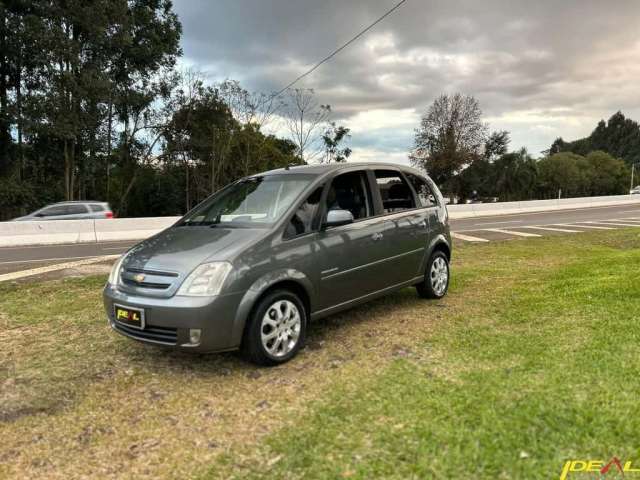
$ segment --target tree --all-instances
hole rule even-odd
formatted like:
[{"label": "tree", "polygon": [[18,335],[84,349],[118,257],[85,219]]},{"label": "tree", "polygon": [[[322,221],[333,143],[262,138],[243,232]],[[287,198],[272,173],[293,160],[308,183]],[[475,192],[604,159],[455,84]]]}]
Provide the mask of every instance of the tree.
[{"label": "tree", "polygon": [[233,116],[240,124],[245,125],[237,139],[243,152],[241,156],[244,175],[248,175],[251,168],[252,155],[256,152],[260,152],[264,146],[262,142],[254,142],[258,139],[265,141],[267,137],[253,135],[252,132],[259,132],[262,128],[270,123],[276,111],[282,107],[282,101],[275,97],[261,92],[250,92],[243,88],[238,81],[228,79],[215,86],[216,92],[229,108]]},{"label": "tree", "polygon": [[[172,115],[163,132],[165,142],[163,160],[170,165],[182,165],[184,169],[185,210],[217,190],[221,186],[231,182],[240,177],[249,175],[265,170],[282,167],[292,163],[300,163],[295,156],[296,147],[291,142],[262,134],[254,116],[244,116],[234,112],[228,103],[230,96],[222,94],[219,85],[205,86],[199,76],[187,71],[182,83],[173,96],[168,109]],[[237,91],[244,91],[237,82],[227,81]]]},{"label": "tree", "polygon": [[285,103],[284,117],[291,139],[297,147],[297,155],[304,161],[308,163],[314,160],[323,150],[321,135],[321,127],[327,122],[331,112],[330,106],[321,104],[316,100],[313,89],[299,89],[295,88],[287,90],[287,99]]},{"label": "tree", "polygon": [[589,180],[592,176],[590,166],[582,156],[568,152],[562,152],[544,158],[538,162],[539,180],[539,187],[541,194],[544,198],[571,197],[586,195],[588,191]]},{"label": "tree", "polygon": [[350,138],[350,129],[343,126],[339,126],[334,122],[330,122],[328,126],[325,130],[322,139],[324,146],[324,154],[322,159],[322,163],[341,162],[345,162],[352,152],[351,148],[345,147],[340,147],[343,141]]},{"label": "tree", "polygon": [[501,131],[493,132],[486,141],[484,147],[484,158],[491,161],[507,153],[510,140],[509,131]]},{"label": "tree", "polygon": [[557,197],[560,190],[563,197],[611,195],[625,193],[628,187],[629,169],[621,159],[617,159],[602,151],[590,152],[586,157],[568,152],[563,152],[552,155],[543,159],[538,162],[538,168],[540,180],[539,189],[542,195],[548,198]]},{"label": "tree", "polygon": [[435,100],[421,119],[421,123],[415,134],[414,146],[410,156],[412,164],[426,170],[437,183],[443,185],[451,191],[452,200],[455,193],[460,193],[461,187],[458,176],[465,167],[470,165],[481,156],[487,137],[487,125],[481,121],[482,113],[478,101],[473,97],[457,93],[453,95],[443,94]]},{"label": "tree", "polygon": [[601,151],[596,151],[589,153],[586,157],[586,161],[589,163],[592,174],[590,181],[589,194],[595,196],[621,194],[627,193],[628,187],[627,182],[630,174],[629,169],[623,160],[614,158],[613,156]]},{"label": "tree", "polygon": [[[65,199],[92,199],[109,201],[120,216],[135,215],[173,214],[184,211],[222,185],[259,171],[300,162],[297,143],[261,133],[261,127],[274,118],[281,101],[269,94],[248,92],[233,79],[208,87],[200,74],[178,76],[175,67],[180,51],[181,26],[169,0],[34,0],[0,1],[0,220],[12,218],[44,205]],[[310,104],[304,109],[304,129],[326,119],[329,108]],[[320,146],[321,122],[310,133],[301,151],[306,156]],[[314,118],[316,109],[323,115]]]},{"label": "tree", "polygon": [[494,162],[493,167],[492,183],[495,189],[496,195],[503,201],[531,200],[535,198],[537,183],[538,171],[536,161],[530,156],[524,147],[518,151],[504,154]]},{"label": "tree", "polygon": [[619,111],[610,117],[608,121],[601,120],[591,134],[587,137],[570,142],[566,142],[561,137],[555,140],[549,150],[549,154],[564,152],[570,152],[585,156],[594,151],[601,151],[609,154],[615,158],[622,158],[628,165],[640,161],[640,127],[637,122],[625,117],[623,113]]}]

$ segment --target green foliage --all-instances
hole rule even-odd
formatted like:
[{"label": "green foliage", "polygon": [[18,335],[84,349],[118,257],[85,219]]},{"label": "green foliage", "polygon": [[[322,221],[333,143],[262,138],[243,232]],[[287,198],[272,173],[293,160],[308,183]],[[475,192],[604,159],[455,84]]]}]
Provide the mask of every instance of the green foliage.
[{"label": "green foliage", "polygon": [[592,196],[624,194],[628,188],[629,170],[623,161],[601,151],[590,152],[586,157],[568,152],[557,153],[537,161],[528,154],[524,148],[517,152],[506,153],[492,161],[482,158],[476,160],[459,175],[461,198],[491,198],[496,197],[501,201],[531,200],[538,198],[557,198],[560,192],[562,197]]},{"label": "green foliage", "polygon": [[33,186],[27,183],[18,181],[14,178],[0,178],[0,204],[7,213],[7,217],[15,217],[23,215],[25,213],[25,207],[36,205],[36,196]]},{"label": "green foliage", "polygon": [[322,139],[324,146],[324,154],[323,163],[340,162],[345,162],[352,152],[352,150],[348,147],[341,147],[341,144],[350,137],[350,129],[343,126],[338,125],[334,122],[330,122],[329,125],[323,134]]},{"label": "green foliage", "polygon": [[184,211],[226,183],[259,170],[297,162],[291,143],[262,134],[260,128],[274,105],[263,95],[251,95],[231,79],[215,88],[203,86],[202,81],[177,74],[175,66],[180,50],[181,27],[170,0],[23,0],[19,2],[0,2],[0,185],[0,220],[7,219],[52,202],[67,199],[92,199],[109,201],[120,216],[177,214]]},{"label": "green foliage", "polygon": [[621,158],[629,165],[640,161],[640,127],[637,122],[625,117],[623,113],[619,111],[610,117],[607,123],[602,119],[589,137],[570,142],[566,142],[561,138],[556,139],[550,148],[550,154],[562,152],[572,152],[581,155],[586,155],[593,151],[603,151],[617,158]]},{"label": "green foliage", "polygon": [[544,193],[546,197],[557,197],[560,190],[562,190],[562,195],[568,197],[585,196],[588,183],[588,174],[586,171],[588,164],[582,156],[576,154],[563,152],[552,155],[543,159],[538,162],[540,181],[540,190]]},{"label": "green foliage", "polygon": [[628,167],[623,161],[612,156],[602,151],[595,151],[589,153],[586,157],[590,170],[591,175],[590,182],[590,193],[593,195],[609,195],[614,193],[621,194],[627,193],[627,184],[630,173]]},{"label": "green foliage", "polygon": [[556,198],[561,190],[562,197],[590,196],[622,194],[626,193],[629,174],[628,168],[623,161],[601,151],[590,152],[586,157],[572,153],[566,152],[557,153],[538,161],[539,183],[538,189],[543,198]]}]

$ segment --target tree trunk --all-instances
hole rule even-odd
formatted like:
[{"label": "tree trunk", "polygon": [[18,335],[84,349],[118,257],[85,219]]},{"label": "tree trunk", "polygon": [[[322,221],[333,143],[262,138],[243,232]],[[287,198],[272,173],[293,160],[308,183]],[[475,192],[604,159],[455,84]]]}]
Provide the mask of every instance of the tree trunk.
[{"label": "tree trunk", "polygon": [[4,7],[0,7],[0,15],[3,15],[0,19],[0,172],[9,165],[9,149],[11,142],[9,114],[8,111],[8,65],[6,39],[6,17]]},{"label": "tree trunk", "polygon": [[70,176],[71,168],[71,163],[69,154],[68,149],[68,140],[65,138],[63,147],[64,163],[65,161],[64,174],[65,196],[65,200],[71,200],[71,179],[70,181],[71,175]]},{"label": "tree trunk", "polygon": [[187,162],[185,162],[185,166],[186,168],[185,172],[186,178],[185,198],[185,202],[186,208],[185,213],[189,211],[190,209],[190,191],[189,178],[189,166]]},{"label": "tree trunk", "polygon": [[108,115],[107,138],[107,144],[106,167],[106,196],[105,200],[109,202],[110,188],[110,168],[112,148],[112,139],[113,117],[113,88],[112,88],[109,96]]},{"label": "tree trunk", "polygon": [[15,86],[16,90],[17,123],[18,152],[19,156],[19,162],[17,170],[17,177],[20,182],[25,162],[24,156],[23,135],[22,98],[21,83],[21,72],[22,68],[19,64],[17,73]]},{"label": "tree trunk", "polygon": [[76,147],[76,143],[77,142],[73,141],[71,146],[70,159],[71,160],[70,165],[70,196],[69,200],[74,200],[75,196],[75,169]]},{"label": "tree trunk", "polygon": [[211,173],[210,184],[210,194],[214,193],[216,189],[216,171],[215,167],[216,163],[215,146],[216,146],[215,129],[212,133],[212,137],[211,160],[211,168],[210,175]]}]

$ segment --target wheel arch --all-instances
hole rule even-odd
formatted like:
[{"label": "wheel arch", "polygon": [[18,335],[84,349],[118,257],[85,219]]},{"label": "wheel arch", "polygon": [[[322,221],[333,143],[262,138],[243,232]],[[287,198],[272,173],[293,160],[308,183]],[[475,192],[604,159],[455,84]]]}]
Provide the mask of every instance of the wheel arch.
[{"label": "wheel arch", "polygon": [[447,238],[444,234],[439,234],[431,240],[422,264],[422,274],[426,273],[426,268],[429,260],[434,251],[442,251],[446,255],[448,260],[451,260],[452,253],[451,244]]},{"label": "wheel arch", "polygon": [[449,261],[451,260],[451,249],[449,244],[444,241],[441,241],[437,243],[432,247],[430,255],[437,251],[442,251],[446,256]]},{"label": "wheel arch", "polygon": [[273,272],[266,275],[257,280],[247,291],[243,297],[238,307],[234,321],[232,339],[238,346],[241,343],[247,322],[260,299],[271,292],[278,289],[286,289],[292,291],[299,296],[305,308],[307,320],[310,318],[313,301],[313,285],[306,275],[296,270],[290,269],[286,269],[277,272]]}]

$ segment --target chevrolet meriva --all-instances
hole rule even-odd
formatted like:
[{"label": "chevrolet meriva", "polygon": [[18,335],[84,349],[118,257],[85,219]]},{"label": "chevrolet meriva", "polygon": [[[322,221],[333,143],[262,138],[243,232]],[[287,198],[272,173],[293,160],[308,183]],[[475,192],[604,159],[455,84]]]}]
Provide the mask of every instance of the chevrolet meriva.
[{"label": "chevrolet meriva", "polygon": [[270,171],[242,179],[213,194],[169,228],[133,247],[115,263],[104,291],[104,303],[111,327],[120,333],[143,342],[208,352],[241,349],[252,362],[268,365],[280,364],[294,357],[303,344],[307,323],[407,286],[415,286],[420,297],[442,298],[448,290],[451,249],[447,210],[440,191],[430,179],[412,168],[382,163],[346,164],[293,167]]}]

